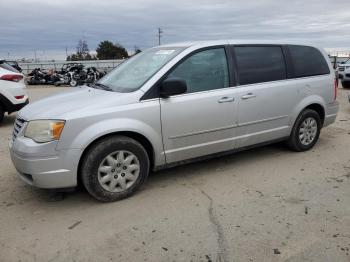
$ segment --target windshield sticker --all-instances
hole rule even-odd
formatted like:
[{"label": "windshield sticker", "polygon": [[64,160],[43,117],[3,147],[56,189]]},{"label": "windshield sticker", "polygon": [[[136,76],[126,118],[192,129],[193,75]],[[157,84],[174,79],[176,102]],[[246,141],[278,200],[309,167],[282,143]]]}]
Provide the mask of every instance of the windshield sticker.
[{"label": "windshield sticker", "polygon": [[172,54],[175,50],[160,50],[155,53],[157,55],[168,55]]}]

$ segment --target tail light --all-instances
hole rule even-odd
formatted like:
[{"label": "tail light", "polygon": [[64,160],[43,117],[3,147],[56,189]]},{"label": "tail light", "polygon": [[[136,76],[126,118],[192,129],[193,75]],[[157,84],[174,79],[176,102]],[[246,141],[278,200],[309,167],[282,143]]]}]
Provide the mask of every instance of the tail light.
[{"label": "tail light", "polygon": [[18,82],[23,79],[23,76],[22,75],[14,74],[8,74],[1,76],[0,79],[1,80],[16,82]]},{"label": "tail light", "polygon": [[15,96],[15,98],[19,100],[19,99],[23,99],[24,97],[24,95],[20,95],[22,96]]},{"label": "tail light", "polygon": [[334,100],[336,100],[337,96],[338,82],[338,81],[335,77],[334,82]]}]

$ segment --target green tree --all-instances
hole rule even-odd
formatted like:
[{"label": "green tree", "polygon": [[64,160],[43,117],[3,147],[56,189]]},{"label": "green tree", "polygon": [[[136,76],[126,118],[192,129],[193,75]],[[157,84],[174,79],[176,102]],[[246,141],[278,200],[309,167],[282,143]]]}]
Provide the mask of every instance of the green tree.
[{"label": "green tree", "polygon": [[130,57],[128,56],[128,52],[127,51],[122,45],[118,44],[114,44],[110,41],[107,40],[100,42],[96,50],[97,54],[97,58],[101,60],[116,59],[122,59]]}]

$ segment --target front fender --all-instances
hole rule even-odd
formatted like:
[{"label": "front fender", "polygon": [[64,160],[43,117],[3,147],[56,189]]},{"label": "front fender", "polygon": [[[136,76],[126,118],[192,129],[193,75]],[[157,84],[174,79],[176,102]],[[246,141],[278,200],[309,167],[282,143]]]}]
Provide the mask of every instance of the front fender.
[{"label": "front fender", "polygon": [[108,119],[100,121],[91,125],[84,129],[77,135],[71,139],[66,138],[62,139],[66,143],[58,143],[57,150],[68,148],[80,149],[82,153],[90,144],[99,138],[109,134],[120,132],[134,132],[144,136],[146,138],[147,138],[152,145],[155,153],[155,164],[156,166],[165,164],[165,159],[161,135],[161,132],[157,131],[151,126],[141,121],[133,119],[117,118],[119,119]]}]

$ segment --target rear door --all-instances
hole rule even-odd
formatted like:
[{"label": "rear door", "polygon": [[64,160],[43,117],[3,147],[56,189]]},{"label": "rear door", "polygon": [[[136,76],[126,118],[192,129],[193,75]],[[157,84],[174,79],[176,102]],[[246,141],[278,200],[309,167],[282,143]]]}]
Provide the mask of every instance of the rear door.
[{"label": "rear door", "polygon": [[188,88],[187,93],[166,98],[160,98],[162,130],[164,147],[167,163],[169,163],[202,156],[214,153],[234,149],[234,140],[237,115],[236,89],[230,83],[229,65],[227,59],[225,47],[214,47],[196,51],[191,54],[176,66],[167,77],[170,78],[175,77],[185,80]]},{"label": "rear door", "polygon": [[289,134],[289,117],[298,100],[298,94],[291,79],[287,80],[287,66],[282,46],[274,45],[243,45],[234,47],[234,58],[237,69],[238,88],[239,92],[238,97],[238,105],[239,109],[237,135],[237,146],[240,147],[248,146],[288,136]]}]

